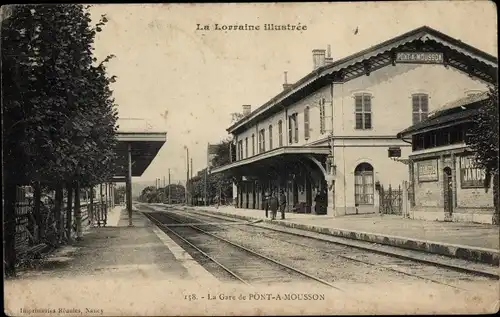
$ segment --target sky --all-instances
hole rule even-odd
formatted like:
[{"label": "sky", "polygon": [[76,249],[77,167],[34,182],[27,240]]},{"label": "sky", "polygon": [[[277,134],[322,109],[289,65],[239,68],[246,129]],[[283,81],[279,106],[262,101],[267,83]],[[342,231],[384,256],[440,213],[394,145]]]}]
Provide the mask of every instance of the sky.
[{"label": "sky", "polygon": [[[167,175],[170,168],[172,182],[186,181],[186,145],[193,160],[194,173],[206,167],[207,143],[217,143],[228,136],[226,129],[231,125],[231,112],[241,112],[242,105],[250,104],[255,110],[282,90],[284,71],[288,71],[288,82],[297,81],[312,70],[312,50],[330,45],[333,59],[339,59],[424,25],[429,26],[497,57],[497,25],[495,3],[488,1],[407,1],[401,2],[304,3],[272,4],[117,4],[92,5],[91,12],[95,21],[104,13],[109,20],[95,40],[95,55],[101,60],[110,53],[117,56],[108,63],[108,74],[118,76],[112,87],[120,118],[146,118],[155,128],[167,132],[167,141],[151,164],[141,177],[134,178],[134,182],[154,181]],[[214,24],[225,25],[261,25],[260,31],[214,31]],[[301,31],[262,31],[266,23],[300,25]],[[197,24],[210,26],[211,30],[198,31]]]}]

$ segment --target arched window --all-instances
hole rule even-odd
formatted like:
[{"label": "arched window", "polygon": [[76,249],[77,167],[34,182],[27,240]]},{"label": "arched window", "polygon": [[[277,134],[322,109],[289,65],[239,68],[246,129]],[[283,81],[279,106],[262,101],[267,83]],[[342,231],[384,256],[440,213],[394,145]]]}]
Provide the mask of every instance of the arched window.
[{"label": "arched window", "polygon": [[273,148],[273,140],[272,129],[272,125],[269,125],[269,150],[272,150]]},{"label": "arched window", "polygon": [[414,125],[426,119],[428,115],[428,100],[429,98],[427,94],[421,93],[417,93],[419,94],[413,94],[412,97],[412,119],[413,125]]},{"label": "arched window", "polygon": [[283,145],[283,127],[282,120],[279,120],[278,125],[278,137],[279,147],[282,147]]},{"label": "arched window", "polygon": [[252,156],[256,155],[255,154],[255,134],[252,134]]},{"label": "arched window", "polygon": [[259,132],[258,138],[259,146],[259,152],[257,153],[261,153],[265,152],[265,129],[261,129]]},{"label": "arched window", "polygon": [[309,139],[310,135],[310,130],[309,125],[310,127],[309,118],[309,107],[307,106],[304,110],[304,137],[306,140]]},{"label": "arched window", "polygon": [[366,163],[360,163],[355,169],[355,203],[358,205],[374,205],[374,175],[373,168],[370,164]]}]

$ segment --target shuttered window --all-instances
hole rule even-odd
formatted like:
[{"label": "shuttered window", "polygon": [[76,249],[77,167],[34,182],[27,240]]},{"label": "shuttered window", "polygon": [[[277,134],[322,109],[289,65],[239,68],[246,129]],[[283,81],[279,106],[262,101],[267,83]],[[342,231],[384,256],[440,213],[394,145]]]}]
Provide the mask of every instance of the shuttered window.
[{"label": "shuttered window", "polygon": [[304,110],[304,137],[306,140],[309,139],[310,135],[310,130],[309,113],[309,107],[306,107]]},{"label": "shuttered window", "polygon": [[413,94],[412,97],[412,121],[413,125],[414,125],[426,119],[428,115],[428,99],[429,99],[427,94]]},{"label": "shuttered window", "polygon": [[369,94],[360,94],[355,96],[355,129],[372,129],[372,115],[371,102],[372,96]]}]

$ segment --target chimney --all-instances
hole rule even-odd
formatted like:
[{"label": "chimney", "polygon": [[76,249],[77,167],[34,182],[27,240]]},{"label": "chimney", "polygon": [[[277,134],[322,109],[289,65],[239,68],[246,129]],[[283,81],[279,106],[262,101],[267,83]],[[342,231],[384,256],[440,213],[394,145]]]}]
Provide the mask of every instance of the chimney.
[{"label": "chimney", "polygon": [[293,84],[289,84],[287,81],[287,71],[285,71],[284,74],[284,80],[283,89],[286,90],[290,89],[292,85]]},{"label": "chimney", "polygon": [[315,70],[325,65],[325,54],[326,50],[322,49],[315,49],[312,51],[313,55],[313,69]]},{"label": "chimney", "polygon": [[242,112],[245,117],[249,115],[251,112],[251,105],[243,105],[242,108],[243,108],[243,112]]},{"label": "chimney", "polygon": [[330,44],[328,44],[327,49],[327,54],[325,60],[325,65],[328,65],[333,63],[333,58],[331,56],[331,48]]}]

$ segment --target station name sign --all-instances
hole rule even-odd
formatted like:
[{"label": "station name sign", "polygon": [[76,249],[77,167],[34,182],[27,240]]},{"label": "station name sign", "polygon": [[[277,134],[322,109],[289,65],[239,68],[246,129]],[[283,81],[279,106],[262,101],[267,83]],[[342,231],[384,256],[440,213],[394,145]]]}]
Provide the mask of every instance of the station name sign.
[{"label": "station name sign", "polygon": [[435,52],[398,52],[396,55],[396,63],[415,63],[436,64],[440,64],[444,63],[443,53]]}]

